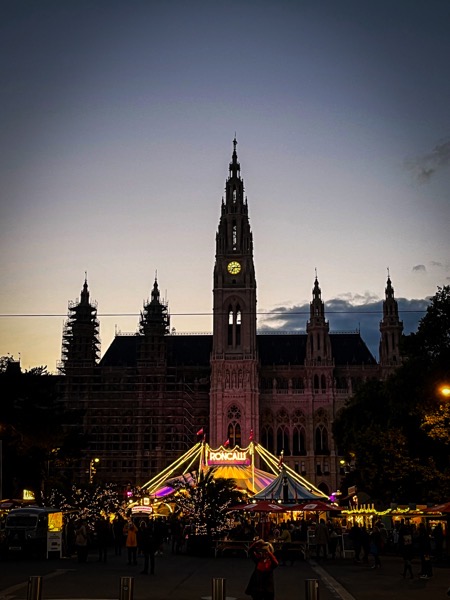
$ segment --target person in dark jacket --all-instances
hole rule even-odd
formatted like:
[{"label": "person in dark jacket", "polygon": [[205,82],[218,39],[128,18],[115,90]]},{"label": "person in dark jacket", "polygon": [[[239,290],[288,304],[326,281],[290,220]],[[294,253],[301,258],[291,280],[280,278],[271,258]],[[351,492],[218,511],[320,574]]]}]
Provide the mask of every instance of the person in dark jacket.
[{"label": "person in dark jacket", "polygon": [[94,525],[94,529],[96,534],[99,555],[98,562],[107,562],[107,552],[111,534],[110,523],[107,518],[101,516],[95,521]]},{"label": "person in dark jacket", "polygon": [[413,549],[413,541],[412,532],[410,527],[406,525],[402,525],[399,532],[399,550],[402,557],[404,566],[403,571],[403,578],[405,578],[408,572],[411,579],[414,577],[412,569]]},{"label": "person in dark jacket", "polygon": [[155,574],[155,553],[157,549],[157,545],[152,524],[141,521],[137,536],[138,546],[144,557],[144,567],[140,574],[148,574],[150,565],[150,574]]},{"label": "person in dark jacket", "polygon": [[426,527],[423,523],[420,523],[418,533],[418,539],[419,551],[421,562],[421,566],[420,579],[430,579],[433,574],[432,570],[431,555],[431,542],[429,533]]},{"label": "person in dark jacket", "polygon": [[246,594],[251,596],[253,600],[275,600],[275,592],[273,571],[278,565],[278,561],[274,554],[274,550],[271,544],[259,538],[249,547],[249,555],[255,564],[255,568],[251,576],[245,591]]}]

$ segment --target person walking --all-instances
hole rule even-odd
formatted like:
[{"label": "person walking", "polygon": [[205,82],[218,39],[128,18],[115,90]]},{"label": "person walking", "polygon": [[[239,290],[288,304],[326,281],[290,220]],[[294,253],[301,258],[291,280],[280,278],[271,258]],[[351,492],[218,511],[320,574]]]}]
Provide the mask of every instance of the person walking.
[{"label": "person walking", "polygon": [[329,532],[326,523],[324,519],[320,519],[319,523],[316,528],[315,534],[316,548],[316,557],[319,561],[322,553],[325,560],[327,557],[327,551],[329,539]]},{"label": "person walking", "polygon": [[94,529],[97,537],[97,542],[99,555],[98,562],[107,562],[107,554],[108,546],[110,539],[110,523],[106,517],[101,516],[96,521],[94,525]]},{"label": "person walking", "polygon": [[412,580],[414,577],[412,569],[413,547],[413,543],[412,532],[409,526],[405,525],[402,525],[399,531],[399,536],[398,543],[399,551],[403,559],[403,578],[406,578],[408,572],[410,577]]},{"label": "person walking", "polygon": [[421,571],[419,575],[420,579],[430,579],[433,574],[432,570],[431,555],[431,542],[429,533],[426,527],[423,523],[419,523],[418,538],[419,551],[421,563]]},{"label": "person walking", "polygon": [[155,574],[155,555],[157,548],[154,532],[153,524],[151,522],[147,523],[143,520],[140,524],[139,530],[137,535],[138,547],[144,558],[144,567],[140,574],[148,574],[150,569],[150,574]]},{"label": "person walking", "polygon": [[[288,528],[286,523],[281,525],[281,530],[279,538],[279,542],[281,542],[281,554],[280,556],[282,561],[279,566],[285,565],[289,557],[289,550],[292,545],[292,539],[291,534]],[[292,567],[293,563],[292,556],[290,560]]]},{"label": "person walking", "polygon": [[123,547],[126,536],[124,533],[125,520],[120,515],[116,515],[112,524],[112,533],[114,541],[114,551],[116,556],[121,556],[122,552],[122,547]]},{"label": "person walking", "polygon": [[278,565],[278,561],[274,554],[274,550],[271,544],[262,539],[258,539],[249,547],[249,555],[255,564],[255,566],[245,591],[247,595],[251,596],[252,600],[275,600],[275,588],[273,571]]},{"label": "person walking", "polygon": [[371,568],[374,569],[381,567],[380,554],[383,542],[381,534],[379,529],[377,525],[375,525],[372,530],[370,537],[370,542],[369,553],[374,557],[374,563]]},{"label": "person walking", "polygon": [[88,533],[87,524],[85,520],[81,519],[78,524],[75,530],[75,542],[77,553],[78,563],[86,563],[88,555]]},{"label": "person walking", "polygon": [[359,527],[358,523],[355,522],[352,527],[349,533],[349,538],[353,544],[354,554],[354,561],[358,563],[360,562],[362,545],[362,532]]},{"label": "person walking", "polygon": [[128,565],[137,565],[137,532],[138,530],[131,518],[124,528],[124,535],[126,535],[126,540],[125,545],[127,549]]}]

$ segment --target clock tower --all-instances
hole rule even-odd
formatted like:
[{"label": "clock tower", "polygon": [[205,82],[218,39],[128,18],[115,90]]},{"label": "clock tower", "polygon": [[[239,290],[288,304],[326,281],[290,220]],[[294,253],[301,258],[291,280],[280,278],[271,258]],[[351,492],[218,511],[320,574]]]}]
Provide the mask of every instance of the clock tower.
[{"label": "clock tower", "polygon": [[244,185],[236,152],[237,140],[233,140],[234,147],[225,190],[225,199],[222,199],[221,214],[216,239],[216,251],[213,282],[213,345],[211,359],[210,418],[210,444],[215,448],[228,441],[231,448],[237,445],[246,447],[251,436],[259,433],[259,399],[256,336],[256,282],[253,255],[253,238],[249,222],[247,200],[244,196]]}]

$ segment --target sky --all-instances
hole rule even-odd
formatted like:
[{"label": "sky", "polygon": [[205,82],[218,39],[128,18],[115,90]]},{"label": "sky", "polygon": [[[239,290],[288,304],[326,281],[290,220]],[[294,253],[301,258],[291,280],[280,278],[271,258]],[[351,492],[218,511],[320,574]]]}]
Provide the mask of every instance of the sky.
[{"label": "sky", "polygon": [[46,365],[49,372],[56,372],[69,302],[79,299],[86,271],[92,300],[98,304],[102,356],[117,332],[136,332],[142,303],[149,297],[156,273],[163,298],[168,301],[172,327],[178,332],[212,332],[212,283],[217,225],[235,136],[249,207],[258,290],[258,326],[291,330],[305,330],[316,269],[331,331],[359,331],[377,357],[381,308],[389,268],[406,333],[414,331],[436,289],[450,283],[450,31],[449,0],[229,0],[225,1],[133,0],[4,0],[0,8],[0,178],[1,184],[0,355],[20,358],[23,369]]}]

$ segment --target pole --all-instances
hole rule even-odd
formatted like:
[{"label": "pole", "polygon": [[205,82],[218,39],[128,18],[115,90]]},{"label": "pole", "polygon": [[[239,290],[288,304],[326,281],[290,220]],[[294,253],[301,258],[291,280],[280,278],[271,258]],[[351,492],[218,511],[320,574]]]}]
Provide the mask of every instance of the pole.
[{"label": "pole", "polygon": [[226,579],[222,578],[212,578],[212,600],[226,600],[226,594],[225,590],[226,586]]},{"label": "pole", "polygon": [[27,592],[27,600],[41,600],[42,592],[42,576],[30,576],[29,578]]},{"label": "pole", "polygon": [[119,600],[133,600],[134,578],[132,577],[120,577],[120,591]]},{"label": "pole", "polygon": [[319,583],[317,579],[306,579],[305,582],[305,596],[306,600],[319,600]]}]

